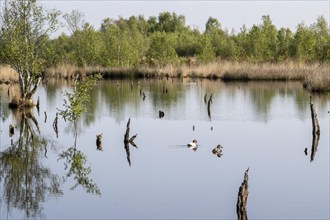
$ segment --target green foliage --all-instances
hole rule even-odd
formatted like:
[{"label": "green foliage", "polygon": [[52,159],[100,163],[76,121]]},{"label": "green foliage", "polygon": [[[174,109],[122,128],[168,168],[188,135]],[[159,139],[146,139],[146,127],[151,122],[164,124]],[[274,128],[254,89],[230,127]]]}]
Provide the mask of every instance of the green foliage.
[{"label": "green foliage", "polygon": [[96,183],[94,183],[92,179],[90,179],[88,175],[92,172],[90,167],[85,167],[87,160],[86,156],[81,151],[77,150],[76,151],[76,147],[70,147],[59,155],[59,160],[61,159],[65,159],[65,170],[69,169],[68,174],[67,172],[67,177],[69,177],[73,176],[74,178],[77,182],[71,189],[75,189],[78,185],[80,185],[89,193],[93,193],[98,195],[102,194]]},{"label": "green foliage", "polygon": [[168,33],[181,32],[186,28],[185,25],[185,17],[181,15],[178,16],[176,13],[164,12],[159,14],[158,19],[154,17],[151,17],[149,20],[150,27],[149,31],[150,33],[157,32],[164,32]]},{"label": "green foliage", "polygon": [[71,36],[62,35],[48,43],[43,54],[47,57],[45,64],[49,66],[69,62],[82,66],[88,65],[95,66],[100,65],[106,67],[133,67],[141,65],[152,65],[163,66],[169,64],[175,64],[180,60],[185,60],[189,57],[197,57],[200,62],[210,62],[217,59],[226,60],[261,62],[283,62],[289,60],[295,60],[303,62],[330,62],[330,37],[328,23],[324,17],[319,17],[315,23],[309,26],[300,23],[295,33],[287,28],[281,28],[277,29],[268,15],[262,16],[260,24],[256,24],[249,28],[244,25],[238,32],[232,31],[231,33],[221,28],[221,23],[216,18],[210,17],[205,24],[205,32],[203,33],[186,25],[184,16],[168,12],[161,13],[157,16],[152,16],[146,19],[142,16],[132,16],[128,18],[121,17],[114,19],[107,18],[102,22],[100,30],[96,30],[83,21],[81,12],[73,12],[65,16],[72,34]]},{"label": "green foliage", "polygon": [[37,4],[35,0],[7,0],[3,3],[0,32],[0,50],[2,61],[3,63],[8,64],[17,71],[19,75],[20,91],[23,100],[29,100],[35,91],[40,81],[41,76],[46,66],[47,54],[43,51],[45,42],[48,40],[48,34],[52,33],[58,26],[57,18],[60,12],[53,10],[55,11],[48,12],[44,11],[42,7]]},{"label": "green foliage", "polygon": [[172,64],[177,62],[178,58],[177,54],[175,50],[176,43],[176,39],[175,35],[171,34],[168,34],[164,32],[156,32],[151,35],[150,45],[149,48],[147,52],[147,56],[150,61],[151,64],[154,64],[159,66],[163,66],[167,64]]},{"label": "green foliage", "polygon": [[102,53],[102,57],[104,57],[102,64],[104,66],[119,66],[124,67],[135,66],[139,64],[140,60],[143,56],[146,50],[147,43],[143,35],[147,33],[147,26],[146,22],[143,17],[136,18],[132,16],[128,20],[121,18],[117,21],[114,21],[110,19],[105,19],[101,26],[102,39],[105,45],[104,49]]},{"label": "green foliage", "polygon": [[201,35],[198,30],[190,31],[192,30],[186,30],[186,31],[178,33],[176,39],[177,39],[176,48],[175,47],[176,52],[179,57],[186,57],[193,56],[197,55],[199,43],[200,35]]},{"label": "green foliage", "polygon": [[73,93],[70,93],[66,91],[64,95],[65,95],[67,99],[64,99],[64,103],[63,105],[65,109],[63,110],[59,110],[58,108],[59,113],[64,119],[69,121],[71,122],[75,122],[86,112],[86,108],[85,104],[90,100],[90,97],[88,93],[89,91],[96,83],[101,77],[100,75],[94,75],[89,77],[83,81],[77,83],[73,89]]},{"label": "green foliage", "polygon": [[203,63],[210,62],[214,60],[216,55],[214,49],[212,45],[211,37],[207,34],[205,34],[200,37],[200,43],[198,49],[197,58],[199,62]]},{"label": "green foliage", "polygon": [[95,31],[93,27],[87,23],[85,23],[83,28],[84,29],[75,31],[72,37],[72,47],[74,48],[73,53],[73,58],[75,62],[76,63],[80,66],[87,66],[85,65],[94,66],[101,62],[101,54],[103,47],[100,33],[96,31]]},{"label": "green foliage", "polygon": [[315,39],[313,31],[309,28],[307,27],[303,24],[299,24],[297,30],[297,31],[294,36],[293,47],[293,57],[300,61],[312,61],[315,56],[315,52],[314,48],[316,44],[316,39]]}]

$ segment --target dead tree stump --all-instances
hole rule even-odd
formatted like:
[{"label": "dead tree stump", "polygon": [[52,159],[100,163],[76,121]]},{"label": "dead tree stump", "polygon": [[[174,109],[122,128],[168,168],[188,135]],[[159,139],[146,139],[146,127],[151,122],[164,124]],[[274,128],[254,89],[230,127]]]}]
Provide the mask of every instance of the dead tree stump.
[{"label": "dead tree stump", "polygon": [[240,187],[239,188],[238,197],[236,206],[236,210],[238,218],[238,220],[246,220],[248,219],[247,215],[246,204],[247,206],[248,192],[248,175],[249,167],[245,172],[243,181]]},{"label": "dead tree stump", "polygon": [[53,122],[53,128],[56,134],[57,139],[58,137],[58,113],[56,113],[56,116]]},{"label": "dead tree stump", "polygon": [[315,110],[314,107],[312,100],[312,96],[310,96],[310,104],[311,114],[313,130],[313,138],[311,150],[311,156],[310,161],[312,162],[314,159],[317,149],[320,136],[320,127],[318,121],[317,115]]},{"label": "dead tree stump", "polygon": [[14,126],[10,124],[9,127],[9,137],[12,137],[14,134]]},{"label": "dead tree stump", "polygon": [[96,142],[97,150],[102,151],[103,151],[102,142],[102,135],[104,134],[100,133],[102,134],[96,135]]}]

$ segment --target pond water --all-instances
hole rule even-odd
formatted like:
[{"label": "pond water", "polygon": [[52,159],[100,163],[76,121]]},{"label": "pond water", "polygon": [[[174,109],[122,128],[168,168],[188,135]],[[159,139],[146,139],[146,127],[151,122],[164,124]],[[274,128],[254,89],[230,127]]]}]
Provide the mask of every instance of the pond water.
[{"label": "pond water", "polygon": [[[50,82],[39,87],[35,99],[39,96],[40,100],[39,114],[35,107],[31,113],[12,112],[8,107],[8,87],[0,84],[1,104],[0,194],[1,219],[34,218],[61,219],[237,219],[236,208],[238,190],[243,180],[245,170],[249,168],[249,195],[247,205],[247,216],[251,219],[329,219],[329,114],[330,98],[326,95],[314,95],[313,100],[321,131],[317,150],[312,155],[312,123],[308,92],[297,82],[259,82],[225,83],[220,81],[198,80],[118,80],[100,81],[90,94],[92,98],[87,107],[87,113],[74,125],[58,117],[58,137],[52,127],[58,109],[63,109],[63,91],[72,91],[69,82]],[[137,135],[134,141],[136,148],[131,144],[124,145],[123,139],[129,117],[130,121],[130,136]],[[221,158],[214,155],[211,150],[219,144],[223,146]],[[102,134],[102,151],[96,148],[96,135]],[[198,149],[194,150],[186,146],[195,138],[198,142]],[[10,137],[9,124],[14,125],[14,134]],[[212,101],[208,112],[208,101],[212,93]],[[159,117],[159,110],[164,111],[164,117]]]}]

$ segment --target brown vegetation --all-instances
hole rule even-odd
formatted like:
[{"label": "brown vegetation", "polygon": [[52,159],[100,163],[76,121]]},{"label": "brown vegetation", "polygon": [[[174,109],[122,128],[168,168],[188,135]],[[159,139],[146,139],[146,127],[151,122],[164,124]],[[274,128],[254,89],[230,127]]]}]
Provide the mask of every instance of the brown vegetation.
[{"label": "brown vegetation", "polygon": [[5,83],[7,84],[12,83],[17,83],[19,80],[17,72],[8,65],[0,65],[0,84]]},{"label": "brown vegetation", "polygon": [[[128,68],[114,68],[97,66],[91,67],[90,66],[80,67],[67,63],[45,70],[44,78],[49,79],[53,78],[60,79],[72,79],[79,78],[99,73],[106,79],[113,78],[121,78],[134,77],[138,78],[145,77],[170,77],[174,78],[179,77],[221,79],[224,81],[238,81],[261,80],[280,80],[284,81],[293,80],[300,80],[306,88],[311,91],[330,91],[330,83],[329,64],[305,64],[293,62],[288,62],[275,64],[271,63],[258,63],[220,61],[206,64],[192,65],[183,64],[178,66],[172,65],[168,65],[163,67],[149,66],[144,66]],[[6,81],[17,82],[18,80],[14,71],[7,66],[0,66],[0,81]]]}]

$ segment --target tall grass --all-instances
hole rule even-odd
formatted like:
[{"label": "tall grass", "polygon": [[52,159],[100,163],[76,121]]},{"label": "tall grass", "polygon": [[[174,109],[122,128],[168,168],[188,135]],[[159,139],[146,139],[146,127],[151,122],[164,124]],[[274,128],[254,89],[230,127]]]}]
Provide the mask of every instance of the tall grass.
[{"label": "tall grass", "polygon": [[146,77],[190,77],[220,79],[224,81],[237,81],[260,80],[280,80],[284,81],[291,80],[298,80],[302,82],[306,88],[312,91],[330,91],[330,83],[329,64],[322,65],[317,63],[311,64],[305,64],[294,62],[276,63],[278,64],[268,63],[257,64],[246,62],[237,62],[221,61],[219,62],[215,62],[190,66],[184,65],[186,64],[176,66],[172,65],[161,67],[144,66],[131,68],[115,68],[93,67],[78,67],[66,64],[59,67],[47,70],[46,77],[67,78],[75,77],[78,75],[82,77],[96,73],[101,73],[104,78]]},{"label": "tall grass", "polygon": [[[224,81],[237,81],[260,80],[281,80],[285,81],[292,80],[300,80],[306,88],[312,91],[330,91],[330,73],[329,75],[330,64],[324,64],[322,65],[317,63],[311,64],[292,62],[279,63],[275,64],[271,63],[264,63],[260,64],[245,62],[238,62],[220,61],[211,63],[188,66],[184,64],[180,65],[169,65],[162,67],[143,66],[128,68],[114,68],[95,66],[78,67],[74,65],[66,63],[54,68],[47,69],[43,77],[47,79],[51,78],[64,79],[74,79],[78,77],[84,77],[93,74],[98,73],[102,74],[103,78],[123,78],[134,77],[138,78],[145,77],[180,77],[184,78],[189,77],[220,79]],[[8,66],[0,66],[0,81],[8,80],[17,82],[18,78]]]},{"label": "tall grass", "polygon": [[17,72],[8,65],[0,65],[0,83],[9,83],[14,82],[12,83],[17,83],[19,80]]}]

